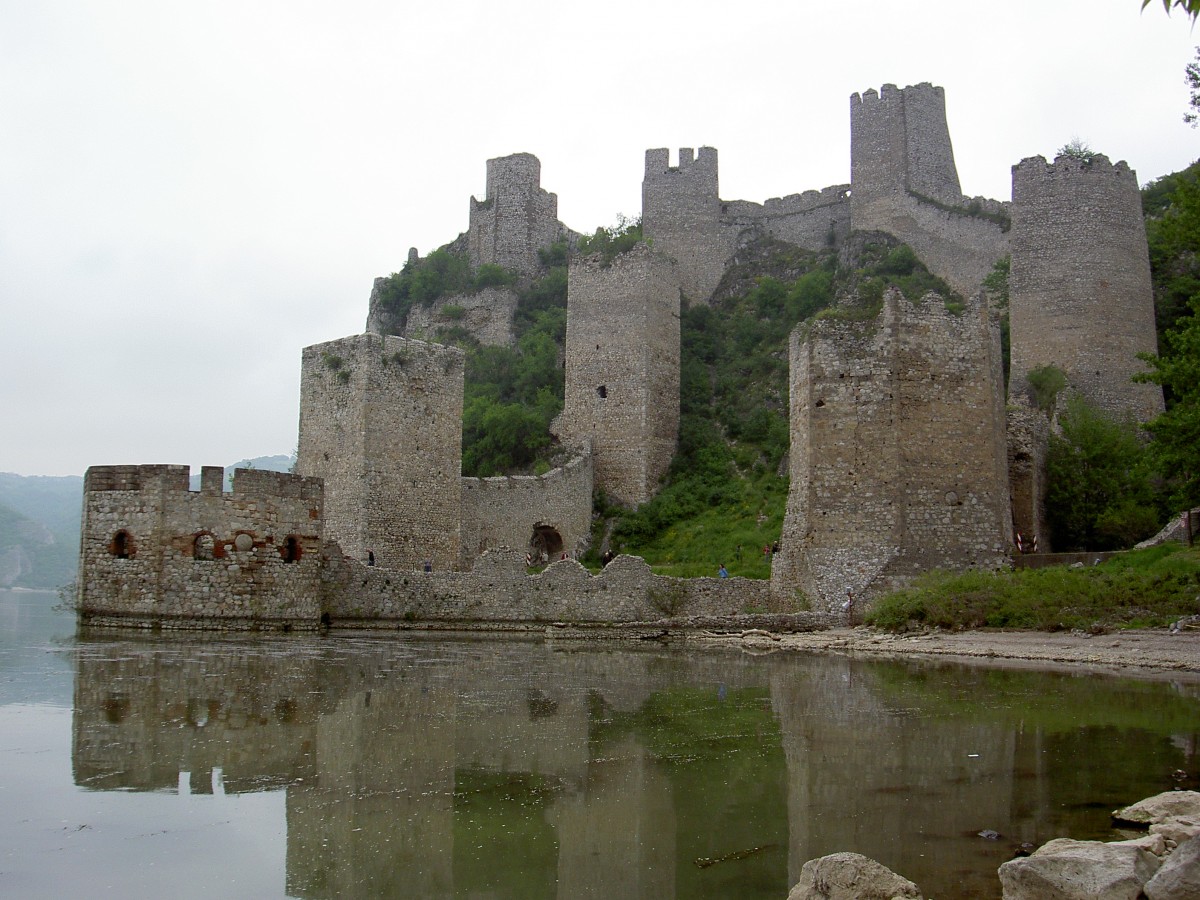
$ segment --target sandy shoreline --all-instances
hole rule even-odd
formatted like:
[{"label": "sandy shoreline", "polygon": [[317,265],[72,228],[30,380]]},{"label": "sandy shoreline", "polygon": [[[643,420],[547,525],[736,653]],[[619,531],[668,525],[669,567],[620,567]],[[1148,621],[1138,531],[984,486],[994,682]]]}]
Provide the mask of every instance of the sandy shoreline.
[{"label": "sandy shoreline", "polygon": [[776,635],[756,630],[739,635],[704,634],[689,639],[704,645],[737,647],[751,652],[794,651],[813,651],[900,657],[940,657],[1041,668],[1065,666],[1125,673],[1168,673],[1200,681],[1200,629],[1174,634],[1165,629],[1124,631],[1098,635],[1013,631],[973,631],[957,633],[918,633],[897,635],[864,627]]}]

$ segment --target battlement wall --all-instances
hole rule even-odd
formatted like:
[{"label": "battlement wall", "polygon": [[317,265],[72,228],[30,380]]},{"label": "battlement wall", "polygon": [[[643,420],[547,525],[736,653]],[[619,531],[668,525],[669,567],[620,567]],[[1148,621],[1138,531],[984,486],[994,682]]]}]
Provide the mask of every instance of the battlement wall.
[{"label": "battlement wall", "polygon": [[590,538],[593,485],[592,453],[588,449],[564,465],[538,476],[509,476],[462,479],[462,568],[469,568],[473,560],[487,551],[505,547],[533,554],[548,554],[556,549],[574,556],[587,548]]},{"label": "battlement wall", "polygon": [[365,561],[372,551],[380,564],[408,568],[430,560],[439,568],[454,568],[459,561],[461,509],[461,443],[464,354],[454,347],[366,333],[304,348],[302,356],[300,427],[297,472],[325,479],[327,535],[349,555]]},{"label": "battlement wall", "polygon": [[746,608],[770,609],[770,583],[741,578],[678,579],[654,575],[642,558],[621,555],[594,576],[573,559],[554,562],[538,575],[527,575],[523,551],[503,550],[489,551],[477,559],[469,572],[399,573],[367,568],[347,560],[347,569],[338,577],[337,588],[329,591],[327,611],[336,627],[371,626],[377,622],[406,621],[453,624],[484,623],[514,626],[534,622],[610,623],[655,621],[668,616],[730,616]]},{"label": "battlement wall", "polygon": [[591,445],[596,485],[619,503],[635,506],[653,495],[674,454],[679,427],[680,285],[675,262],[643,243],[606,265],[599,256],[573,259],[569,271],[564,410],[555,422],[554,431],[567,446]]},{"label": "battlement wall", "polygon": [[850,185],[836,185],[824,188],[819,191],[811,190],[781,198],[770,198],[762,204],[742,200],[722,202],[720,224],[727,233],[727,240],[736,248],[748,229],[753,229],[807,249],[817,251],[837,246],[848,236],[851,226]]},{"label": "battlement wall", "polygon": [[319,479],[248,469],[236,469],[232,492],[221,493],[222,467],[204,467],[201,491],[188,490],[188,466],[92,466],[85,476],[77,604],[84,621],[99,615],[135,618],[147,623],[181,619],[234,620],[270,627],[314,627],[318,616],[323,525],[323,486]]},{"label": "battlement wall", "polygon": [[1132,376],[1147,369],[1135,354],[1158,352],[1147,244],[1136,174],[1122,161],[1114,165],[1101,154],[1087,160],[1060,155],[1052,164],[1041,157],[1027,158],[1013,168],[1012,259],[1010,279],[1012,352],[1010,392],[1014,397],[1028,394],[1028,372],[1050,364],[1064,371],[1071,386],[1094,405],[1113,416],[1147,421],[1163,410],[1162,390],[1156,385],[1131,383]]},{"label": "battlement wall", "polygon": [[891,290],[878,317],[868,322],[821,319],[807,332],[798,329],[791,338],[791,483],[780,551],[773,565],[772,588],[784,601],[800,590],[817,610],[840,610],[849,590],[860,601],[931,568],[992,568],[1006,561],[1010,531],[999,331],[981,298],[970,302],[960,314],[951,313],[935,294],[913,303]]},{"label": "battlement wall", "polygon": [[567,231],[557,218],[557,196],[542,189],[540,185],[540,161],[531,153],[520,153],[487,160],[486,196],[484,200],[470,199],[467,242],[471,265],[495,264],[531,277],[539,270],[538,251],[565,237]]}]

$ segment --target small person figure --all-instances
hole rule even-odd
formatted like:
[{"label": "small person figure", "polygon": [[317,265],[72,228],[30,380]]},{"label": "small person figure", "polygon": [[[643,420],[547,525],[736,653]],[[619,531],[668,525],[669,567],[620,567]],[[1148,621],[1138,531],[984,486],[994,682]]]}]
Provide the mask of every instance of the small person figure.
[{"label": "small person figure", "polygon": [[736,558],[739,563],[742,559],[742,554],[743,548],[740,542],[736,547]]},{"label": "small person figure", "polygon": [[764,544],[763,551],[764,561],[769,560],[770,556],[771,549],[769,544]]},{"label": "small person figure", "polygon": [[853,611],[854,595],[851,587],[847,587],[846,592],[847,598],[844,602],[842,608],[848,620],[852,615]]},{"label": "small person figure", "polygon": [[718,573],[718,577],[723,579],[728,578],[729,573],[724,565],[725,564],[721,564]]},{"label": "small person figure", "polygon": [[429,558],[424,561],[424,573],[432,573],[432,562]]},{"label": "small person figure", "polygon": [[606,567],[615,557],[611,549],[607,549],[602,556],[602,566]]}]

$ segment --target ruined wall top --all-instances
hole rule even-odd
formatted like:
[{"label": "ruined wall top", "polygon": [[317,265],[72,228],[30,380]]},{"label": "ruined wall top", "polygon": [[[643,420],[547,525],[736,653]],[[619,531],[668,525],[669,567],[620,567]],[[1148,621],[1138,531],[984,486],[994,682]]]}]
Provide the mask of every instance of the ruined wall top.
[{"label": "ruined wall top", "polygon": [[1041,155],[1026,158],[1012,167],[1014,192],[1016,198],[1018,185],[1029,187],[1074,176],[1110,177],[1118,181],[1124,181],[1137,189],[1136,174],[1123,159],[1114,164],[1103,154],[1096,154],[1086,157],[1060,154],[1050,163]]},{"label": "ruined wall top", "polygon": [[540,161],[534,154],[522,152],[510,155],[486,160],[486,199],[494,199],[502,190],[515,190],[524,189],[525,192],[532,193],[540,189]]},{"label": "ruined wall top", "polygon": [[557,217],[557,196],[540,187],[540,161],[531,153],[517,153],[487,160],[486,197],[481,201],[472,196],[470,200],[467,246],[472,267],[493,263],[531,277],[539,268],[538,251],[565,237],[568,232]]}]

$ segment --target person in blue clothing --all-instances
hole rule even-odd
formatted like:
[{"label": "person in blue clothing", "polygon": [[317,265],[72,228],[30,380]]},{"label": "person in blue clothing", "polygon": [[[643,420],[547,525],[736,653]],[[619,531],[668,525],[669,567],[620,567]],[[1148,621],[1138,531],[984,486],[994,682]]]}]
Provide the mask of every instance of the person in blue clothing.
[{"label": "person in blue clothing", "polygon": [[718,575],[721,579],[728,578],[729,574],[725,566],[722,563],[719,568]]}]

